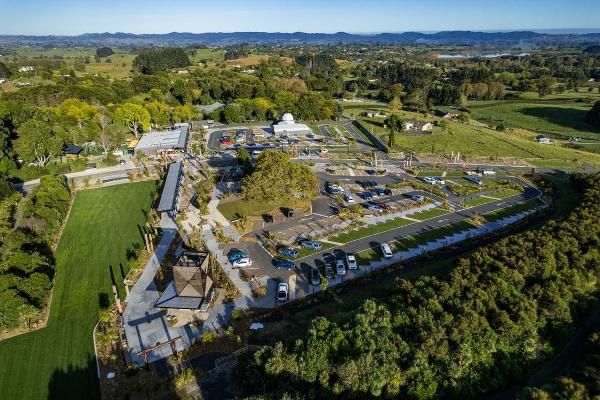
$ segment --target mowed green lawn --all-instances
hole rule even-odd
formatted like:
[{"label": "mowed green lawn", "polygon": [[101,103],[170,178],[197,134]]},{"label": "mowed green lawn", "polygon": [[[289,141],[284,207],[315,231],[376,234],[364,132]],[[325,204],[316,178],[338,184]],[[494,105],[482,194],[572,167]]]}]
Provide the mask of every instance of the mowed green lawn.
[{"label": "mowed green lawn", "polygon": [[524,102],[518,101],[516,102],[481,102],[470,107],[473,117],[480,120],[503,124],[508,127],[529,129],[535,131],[551,133],[565,137],[578,136],[593,139],[600,139],[600,130],[585,123],[586,112],[591,108],[591,104],[580,102],[559,101],[555,102]]},{"label": "mowed green lawn", "polygon": [[125,270],[127,263],[127,251],[144,244],[138,228],[146,222],[146,214],[151,207],[152,196],[156,189],[156,182],[151,181],[83,191],[78,193],[56,252],[56,280],[48,325],[46,328],[0,342],[0,398],[25,400],[54,399],[100,399],[92,335],[93,328],[97,322],[100,305],[111,301],[111,279],[108,267],[112,266],[116,282],[122,282],[120,264]]}]

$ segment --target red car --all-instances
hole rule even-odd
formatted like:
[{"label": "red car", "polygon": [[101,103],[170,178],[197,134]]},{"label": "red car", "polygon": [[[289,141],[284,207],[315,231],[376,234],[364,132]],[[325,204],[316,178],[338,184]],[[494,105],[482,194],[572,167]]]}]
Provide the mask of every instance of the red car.
[{"label": "red car", "polygon": [[384,203],[376,203],[376,205],[380,208],[385,211],[389,211],[392,210],[392,207]]},{"label": "red car", "polygon": [[222,136],[220,139],[221,144],[224,145],[231,145],[232,143],[232,141],[230,137],[228,136]]}]

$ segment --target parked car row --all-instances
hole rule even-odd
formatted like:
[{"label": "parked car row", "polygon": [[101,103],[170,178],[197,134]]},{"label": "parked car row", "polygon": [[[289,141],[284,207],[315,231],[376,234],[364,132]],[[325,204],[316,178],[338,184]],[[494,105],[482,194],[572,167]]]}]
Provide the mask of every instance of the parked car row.
[{"label": "parked car row", "polygon": [[251,266],[252,262],[248,255],[244,252],[240,250],[234,249],[228,255],[229,260],[235,268],[243,268]]},{"label": "parked car row", "polygon": [[429,184],[436,185],[444,185],[446,181],[439,177],[423,177],[422,180]]},{"label": "parked car row", "polygon": [[309,279],[312,285],[317,286],[321,284],[321,276],[325,277],[329,280],[336,278],[338,276],[345,276],[348,270],[358,270],[358,265],[354,253],[347,253],[342,257],[336,258],[332,253],[324,253],[322,259],[324,263],[321,272],[318,267],[311,268],[309,275]]}]

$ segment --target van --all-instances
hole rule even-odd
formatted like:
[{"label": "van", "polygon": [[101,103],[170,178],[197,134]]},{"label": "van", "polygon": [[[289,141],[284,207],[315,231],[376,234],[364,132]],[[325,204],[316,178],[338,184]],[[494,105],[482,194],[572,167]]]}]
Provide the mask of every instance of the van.
[{"label": "van", "polygon": [[388,259],[393,257],[393,254],[390,247],[388,243],[384,243],[379,247],[381,247],[381,251],[384,258]]}]

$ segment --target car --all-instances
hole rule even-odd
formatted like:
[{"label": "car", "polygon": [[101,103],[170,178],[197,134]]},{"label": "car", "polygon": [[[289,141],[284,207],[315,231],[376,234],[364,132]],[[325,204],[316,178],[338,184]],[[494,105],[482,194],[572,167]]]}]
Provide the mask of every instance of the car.
[{"label": "car", "polygon": [[315,135],[311,133],[310,133],[305,136],[309,139],[314,139],[315,137]]},{"label": "car", "polygon": [[311,268],[310,273],[310,280],[311,284],[315,286],[319,286],[321,282],[321,276],[318,269],[316,268]]},{"label": "car", "polygon": [[371,169],[364,171],[369,175],[376,175],[376,171]]},{"label": "car", "polygon": [[345,193],[344,196],[344,201],[348,202],[349,203],[353,203],[355,202],[353,196],[348,193]]},{"label": "car", "polygon": [[325,275],[327,279],[334,279],[335,277],[334,269],[332,265],[328,264],[324,266],[325,274]]},{"label": "car", "polygon": [[364,200],[372,200],[373,196],[372,196],[371,192],[363,192],[359,194],[359,197]]},{"label": "car", "polygon": [[306,240],[302,242],[302,246],[308,249],[315,251],[321,249],[322,246],[320,242],[316,241],[308,240]]},{"label": "car", "polygon": [[263,221],[264,219],[265,223],[273,223],[274,221],[273,216],[270,214],[264,214],[263,217]]},{"label": "car", "polygon": [[287,301],[288,299],[289,291],[289,287],[287,283],[279,283],[277,291],[277,300],[283,302]]},{"label": "car", "polygon": [[125,159],[121,159],[119,162],[120,165],[126,165],[126,161]]},{"label": "car", "polygon": [[277,258],[273,260],[273,265],[274,265],[276,269],[283,270],[292,270],[295,268],[295,264],[291,261],[285,259]]},{"label": "car", "polygon": [[483,170],[482,174],[485,176],[489,176],[496,175],[496,172],[493,170],[485,169],[487,170]]},{"label": "car", "polygon": [[421,195],[413,194],[415,195],[410,195],[410,199],[414,201],[419,203],[424,201],[425,197]]},{"label": "car", "polygon": [[260,155],[262,151],[260,150],[253,150],[251,154],[254,157],[256,157]]},{"label": "car", "polygon": [[377,188],[371,191],[376,194],[378,196],[382,196],[386,195],[386,190]]},{"label": "car", "polygon": [[421,179],[427,183],[432,184],[432,185],[435,184],[435,181],[433,177],[424,177]]},{"label": "car", "polygon": [[477,185],[482,185],[483,183],[481,179],[476,177],[467,177],[466,180],[476,184]]},{"label": "car", "polygon": [[342,276],[346,274],[346,271],[344,261],[343,259],[338,259],[336,262],[336,274],[340,276]]},{"label": "car", "polygon": [[241,258],[233,262],[233,267],[237,268],[241,268],[248,267],[252,265],[252,261],[248,258],[247,257],[245,258]]},{"label": "car", "polygon": [[378,213],[385,211],[376,203],[370,202],[366,204],[367,211],[368,210],[377,213]]},{"label": "car", "polygon": [[437,177],[435,177],[433,178],[435,183],[440,185],[444,185],[445,184],[445,180],[442,180],[444,179]]},{"label": "car", "polygon": [[374,181],[367,181],[369,185],[369,186],[374,188],[374,187],[378,186],[378,183]]},{"label": "car", "polygon": [[232,146],[236,149],[240,149],[242,146],[241,144],[237,143]]},{"label": "car", "polygon": [[389,196],[393,194],[392,190],[390,189],[384,189],[384,194]]},{"label": "car", "polygon": [[228,257],[229,261],[233,263],[235,261],[244,258],[248,258],[248,255],[244,252],[240,250],[232,250],[228,255]]},{"label": "car", "polygon": [[354,270],[358,269],[358,267],[354,253],[346,253],[346,265],[349,271],[350,270]]},{"label": "car", "polygon": [[391,211],[392,209],[392,207],[384,203],[375,203],[375,205],[384,211]]},{"label": "car", "polygon": [[299,252],[295,249],[283,247],[283,248],[278,249],[278,253],[283,256],[285,257],[289,257],[293,258],[297,257],[298,253]]},{"label": "car", "polygon": [[325,264],[335,265],[336,259],[336,257],[331,253],[324,253],[322,257]]},{"label": "car", "polygon": [[393,252],[392,254],[391,248],[388,243],[384,243],[380,246],[382,254],[384,258],[388,259],[393,257]]}]

